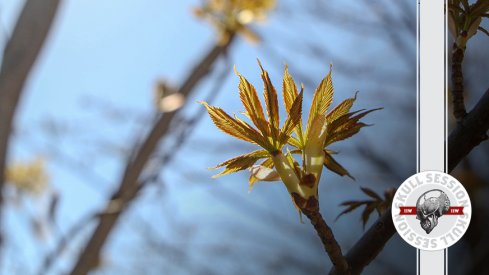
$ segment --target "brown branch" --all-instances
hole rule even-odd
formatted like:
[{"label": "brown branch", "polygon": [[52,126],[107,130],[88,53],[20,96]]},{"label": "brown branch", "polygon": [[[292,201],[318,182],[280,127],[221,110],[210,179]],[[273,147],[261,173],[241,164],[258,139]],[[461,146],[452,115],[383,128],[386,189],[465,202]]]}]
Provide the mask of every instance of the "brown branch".
[{"label": "brown branch", "polygon": [[489,89],[487,89],[485,93],[481,98],[476,105],[467,115],[462,121],[458,123],[456,127],[450,134],[448,138],[448,170],[450,171],[454,169],[461,160],[467,156],[471,151],[474,148],[487,138],[487,132],[489,128]]},{"label": "brown branch", "polygon": [[308,211],[303,209],[302,211],[309,219],[311,223],[314,227],[323,244],[324,247],[336,271],[336,274],[350,274],[349,267],[348,263],[343,255],[340,247],[335,238],[331,229],[326,223],[318,209],[313,211]]},{"label": "brown branch", "polygon": [[[486,133],[489,129],[489,88],[476,105],[464,118],[450,134],[448,138],[448,174],[452,171],[463,158],[469,154],[471,150],[488,138]],[[346,258],[349,264],[352,274],[360,274],[365,266],[366,266],[380,253],[387,242],[393,235],[396,232],[392,221],[390,208],[386,213],[381,216],[374,224],[348,252]],[[337,274],[334,268],[330,272],[330,274]]]},{"label": "brown branch", "polygon": [[[147,162],[155,150],[161,138],[166,134],[173,119],[180,109],[177,111],[166,113],[159,118],[142,144],[138,149],[133,157],[129,160],[117,191],[112,196],[106,207],[106,214],[101,216],[95,230],[80,255],[70,274],[77,275],[87,274],[96,264],[99,258],[100,252],[108,237],[122,213],[136,196],[143,186],[139,182],[140,175]],[[216,60],[227,51],[233,40],[232,36],[225,45],[217,45],[213,47],[190,73],[178,92],[187,97],[197,84],[201,80],[209,73]]]},{"label": "brown branch", "polygon": [[462,120],[466,114],[466,110],[464,100],[464,80],[462,68],[462,64],[464,59],[464,54],[465,50],[461,48],[454,42],[452,53],[452,72],[451,76],[452,86],[452,96],[453,110],[453,114],[457,121]]},{"label": "brown branch", "polygon": [[[53,21],[55,15],[60,1],[56,0],[36,1],[38,0],[28,0],[25,4],[15,26],[12,36],[7,43],[3,53],[3,58],[0,71],[0,193],[3,188],[9,141],[12,128],[12,123],[19,100],[28,75],[40,52]],[[2,196],[0,195],[0,206],[2,203]]]}]

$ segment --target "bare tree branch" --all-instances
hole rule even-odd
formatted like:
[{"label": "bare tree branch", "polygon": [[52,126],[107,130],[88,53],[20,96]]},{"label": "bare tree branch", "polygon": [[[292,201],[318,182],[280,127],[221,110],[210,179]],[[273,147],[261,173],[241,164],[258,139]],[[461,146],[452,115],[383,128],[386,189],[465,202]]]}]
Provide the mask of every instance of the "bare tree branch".
[{"label": "bare tree branch", "polygon": [[489,88],[475,106],[462,121],[458,123],[455,129],[451,133],[448,138],[448,170],[450,171],[454,169],[460,161],[470,153],[472,149],[478,145],[483,141],[487,139],[487,132],[489,128]]},{"label": "bare tree branch", "polygon": [[[87,274],[96,264],[99,258],[100,252],[108,237],[122,213],[136,196],[139,190],[143,187],[139,182],[139,178],[147,162],[155,150],[161,138],[168,132],[171,122],[179,110],[162,114],[153,127],[147,137],[131,159],[128,162],[124,174],[117,190],[112,196],[106,207],[105,214],[101,216],[95,230],[80,255],[70,274],[75,275]],[[213,47],[204,57],[190,73],[178,92],[184,96],[188,96],[196,85],[209,73],[214,63],[221,55],[225,54],[232,42],[234,36],[231,36],[227,43],[223,45],[219,44]]]},{"label": "bare tree branch", "polygon": [[[473,109],[464,118],[450,134],[448,138],[448,172],[450,173],[464,157],[468,155],[470,151],[482,142],[488,138],[486,133],[489,129],[489,88]],[[360,274],[365,266],[367,266],[382,250],[384,246],[396,231],[392,221],[390,208],[386,213],[381,216],[375,223],[348,252],[346,257],[353,274]],[[336,274],[334,267],[329,274]]]},{"label": "bare tree branch", "polygon": [[0,71],[0,208],[2,203],[1,191],[3,188],[9,141],[12,128],[12,124],[16,109],[25,83],[31,69],[39,54],[51,26],[59,4],[60,0],[48,0],[42,1],[32,0],[28,0],[25,5],[15,26],[13,33],[4,50],[2,63]]},{"label": "bare tree branch", "polygon": [[80,220],[71,227],[64,236],[63,235],[53,251],[46,256],[40,269],[38,273],[40,275],[47,274],[50,270],[55,262],[61,255],[68,245],[70,241],[78,235],[91,221],[95,219],[97,215],[91,215]]}]

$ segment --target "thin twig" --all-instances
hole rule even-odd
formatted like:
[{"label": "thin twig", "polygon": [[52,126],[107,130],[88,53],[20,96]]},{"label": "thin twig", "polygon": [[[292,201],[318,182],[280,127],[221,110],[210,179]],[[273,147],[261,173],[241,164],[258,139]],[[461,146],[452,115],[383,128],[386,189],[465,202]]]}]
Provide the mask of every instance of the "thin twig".
[{"label": "thin twig", "polygon": [[98,216],[95,215],[91,215],[80,220],[67,231],[67,232],[61,239],[56,246],[56,247],[51,253],[46,256],[40,269],[38,273],[40,275],[47,274],[50,270],[55,262],[61,255],[67,246],[69,242],[73,240],[78,234],[83,229],[93,220]]}]

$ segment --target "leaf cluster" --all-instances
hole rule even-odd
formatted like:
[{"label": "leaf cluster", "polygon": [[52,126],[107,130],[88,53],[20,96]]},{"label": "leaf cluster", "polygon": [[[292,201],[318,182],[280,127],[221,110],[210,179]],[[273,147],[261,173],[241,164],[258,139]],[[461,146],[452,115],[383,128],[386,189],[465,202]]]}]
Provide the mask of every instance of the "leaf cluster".
[{"label": "leaf cluster", "polygon": [[361,187],[361,191],[371,199],[366,200],[356,201],[345,201],[339,205],[346,208],[336,217],[336,221],[342,216],[362,206],[365,206],[361,218],[364,230],[370,216],[376,211],[379,217],[381,215],[388,209],[392,203],[393,198],[396,190],[392,188],[385,190],[383,198],[371,189],[365,187]]},{"label": "leaf cluster", "polygon": [[469,4],[468,0],[448,0],[448,23],[449,29],[456,42],[458,47],[464,49],[467,42],[470,38],[476,34],[478,30],[489,36],[489,32],[481,26],[481,22],[482,18],[489,18],[489,1],[485,0],[479,0],[472,4]]},{"label": "leaf cluster", "polygon": [[205,0],[201,6],[194,9],[194,14],[198,17],[209,21],[218,31],[221,42],[224,43],[228,40],[231,33],[238,33],[250,41],[255,43],[261,40],[259,36],[254,31],[249,28],[249,25],[254,22],[265,21],[270,10],[274,9],[277,0]]},{"label": "leaf cluster", "polygon": [[[264,149],[235,157],[219,164],[211,169],[224,168],[224,170],[215,177],[235,172],[250,169],[250,189],[256,181],[270,181],[282,179],[285,183],[284,175],[274,169],[277,163],[273,158],[278,154],[284,154],[285,167],[289,167],[295,177],[304,183],[306,176],[310,174],[314,175],[312,184],[316,189],[323,166],[341,176],[348,176],[353,179],[349,172],[332,157],[337,153],[327,148],[333,143],[347,139],[358,133],[360,129],[368,125],[360,121],[364,116],[378,109],[350,111],[356,99],[356,95],[345,100],[328,112],[333,99],[332,69],[323,79],[315,90],[306,126],[302,124],[302,114],[303,86],[299,92],[295,82],[285,66],[282,84],[283,101],[287,116],[282,126],[279,125],[280,121],[277,92],[271,81],[268,73],[259,62],[264,88],[263,92],[266,109],[266,116],[255,88],[246,78],[236,71],[239,78],[239,83],[238,87],[240,98],[245,109],[244,114],[253,125],[235,116],[228,115],[225,111],[218,107],[211,106],[202,101],[214,123],[220,130],[236,138],[258,145]],[[302,167],[298,162],[292,154],[300,154],[302,158]],[[255,165],[260,159],[264,159],[259,165]],[[290,151],[286,145],[292,147]],[[318,161],[324,165],[317,165]]]}]

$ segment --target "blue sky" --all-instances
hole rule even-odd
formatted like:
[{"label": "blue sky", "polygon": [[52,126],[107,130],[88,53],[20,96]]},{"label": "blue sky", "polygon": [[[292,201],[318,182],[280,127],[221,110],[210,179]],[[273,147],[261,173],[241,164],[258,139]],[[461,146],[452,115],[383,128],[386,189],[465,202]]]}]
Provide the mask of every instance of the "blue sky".
[{"label": "blue sky", "polygon": [[[105,156],[95,144],[101,140],[126,147],[142,136],[148,125],[139,118],[150,119],[153,111],[153,91],[156,80],[163,79],[179,84],[189,67],[215,42],[214,31],[211,26],[192,17],[191,10],[199,1],[169,1],[147,0],[137,1],[93,0],[79,1],[67,0],[62,4],[50,36],[25,88],[16,123],[19,132],[11,152],[11,159],[29,159],[32,155],[49,154],[54,147],[75,160],[80,159],[100,180],[76,173],[54,157],[47,155],[53,188],[61,194],[58,218],[62,231],[85,215],[99,209],[118,181],[123,163],[119,157],[113,155]],[[363,44],[358,44],[358,35],[329,26],[319,29],[314,19],[299,14],[286,18],[283,14],[272,15],[265,24],[255,26],[267,41],[281,35],[296,37],[294,45],[272,45],[277,53],[284,52],[286,57],[278,65],[265,47],[251,45],[240,38],[233,47],[230,61],[261,91],[261,83],[255,58],[260,58],[264,66],[270,70],[272,80],[279,86],[283,64],[289,63],[293,75],[300,68],[308,68],[306,74],[317,83],[328,72],[329,63],[333,63],[336,94],[335,103],[353,95],[355,91],[360,90],[358,108],[386,107],[386,112],[370,116],[366,121],[375,121],[377,130],[367,129],[373,132],[387,130],[397,132],[405,130],[406,126],[390,120],[394,116],[403,116],[402,110],[389,109],[388,103],[400,100],[412,100],[415,92],[414,85],[392,81],[381,84],[369,81],[368,74],[385,72],[403,76],[413,70],[386,45],[385,39],[363,35]],[[269,194],[273,196],[274,211],[290,221],[297,222],[297,216],[282,185],[257,185],[249,196],[246,175],[232,175],[201,187],[185,189],[175,183],[182,182],[182,174],[172,172],[187,165],[208,178],[214,173],[205,169],[227,158],[244,152],[251,147],[238,147],[237,151],[192,155],[192,151],[199,147],[201,139],[214,140],[219,144],[235,146],[235,142],[214,129],[209,119],[204,118],[175,160],[164,172],[164,178],[184,221],[210,222],[200,234],[206,236],[215,229],[212,225],[231,219],[236,223],[245,223],[260,231],[270,230],[270,226],[257,221],[254,216],[229,208],[227,203],[215,200],[208,190],[221,185],[255,204],[270,208]],[[7,214],[10,234],[14,233],[13,241],[29,261],[28,272],[37,270],[39,252],[50,251],[54,241],[51,237],[43,243],[32,242],[27,220],[17,217],[24,209],[11,209]],[[334,175],[327,175],[324,180],[334,182],[324,187],[322,197],[327,206],[335,207],[350,194],[360,197],[358,186]],[[237,113],[242,110],[236,90],[237,78],[230,72],[215,103],[228,111]],[[139,238],[126,233],[131,232],[130,226],[122,224],[108,246],[109,262],[118,263],[117,252]],[[328,45],[332,57],[325,60],[307,58],[303,52],[290,50],[289,46],[300,46],[302,39]],[[22,1],[2,1],[0,6],[1,22],[6,30],[10,30]],[[188,100],[185,113],[190,115],[202,106],[193,103],[206,97],[212,83],[204,82]],[[354,76],[335,72],[343,70],[336,59],[338,55],[359,64],[371,64]],[[67,133],[55,141],[42,130],[45,120],[53,120],[63,124]],[[151,203],[151,194],[144,194],[148,202],[135,204],[138,210],[130,210],[150,217],[155,210]],[[349,148],[340,146],[339,150],[346,153],[339,160],[360,171],[365,166],[348,156]],[[111,106],[126,111],[112,119],[102,116],[103,110],[95,104]],[[337,230],[361,232],[361,227],[355,219],[355,229],[351,229],[351,220],[344,219],[334,224]],[[361,183],[379,179],[360,175],[355,175]],[[374,22],[378,21],[375,14],[366,14],[361,18]],[[352,6],[360,13],[365,9],[351,1],[345,4]],[[70,260],[61,262],[61,267],[69,268]],[[373,140],[372,133],[358,138]],[[315,87],[305,86],[310,95]],[[287,18],[293,24],[293,29],[287,26]],[[297,30],[307,30],[307,37]],[[318,252],[317,247],[311,250],[305,253]],[[388,134],[389,142],[397,143]],[[389,185],[380,185],[379,191]],[[297,82],[307,81],[296,77]],[[386,90],[378,91],[380,85]]]}]

